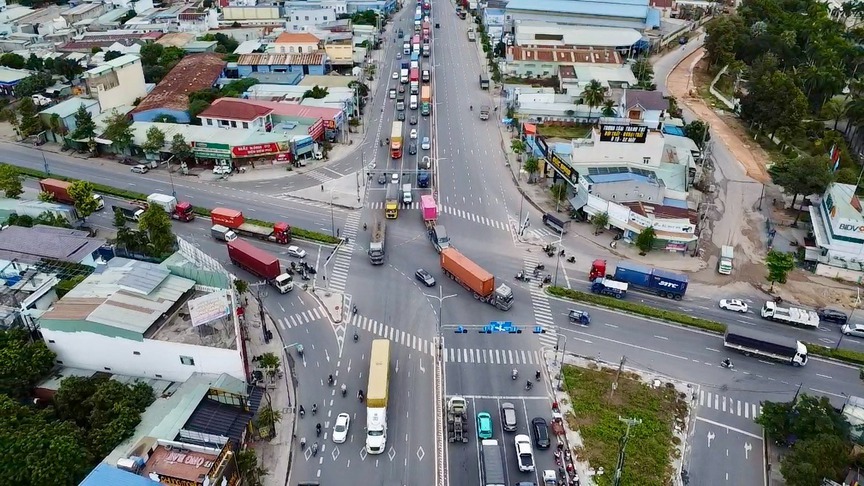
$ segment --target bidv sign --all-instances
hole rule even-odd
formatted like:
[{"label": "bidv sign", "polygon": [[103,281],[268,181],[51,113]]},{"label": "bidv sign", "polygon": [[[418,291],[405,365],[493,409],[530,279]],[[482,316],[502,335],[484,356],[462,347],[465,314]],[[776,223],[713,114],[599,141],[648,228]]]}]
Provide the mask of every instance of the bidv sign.
[{"label": "bidv sign", "polygon": [[855,232],[858,233],[864,233],[864,225],[841,224],[839,224],[838,228],[843,231]]}]

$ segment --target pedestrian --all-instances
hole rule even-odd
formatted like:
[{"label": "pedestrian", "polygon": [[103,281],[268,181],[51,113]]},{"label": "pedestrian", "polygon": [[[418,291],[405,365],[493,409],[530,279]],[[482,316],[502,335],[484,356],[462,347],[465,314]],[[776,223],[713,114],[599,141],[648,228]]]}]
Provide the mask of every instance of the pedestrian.
[{"label": "pedestrian", "polygon": [[321,188],[322,193],[324,191],[324,187],[322,183]]},{"label": "pedestrian", "polygon": [[337,236],[337,239],[340,235],[340,228],[337,228],[336,232]]}]

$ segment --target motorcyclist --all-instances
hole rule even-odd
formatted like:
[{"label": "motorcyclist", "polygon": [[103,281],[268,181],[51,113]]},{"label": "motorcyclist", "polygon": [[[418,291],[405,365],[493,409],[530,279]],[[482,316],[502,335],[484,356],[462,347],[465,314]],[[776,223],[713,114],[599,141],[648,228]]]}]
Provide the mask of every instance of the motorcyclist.
[{"label": "motorcyclist", "polygon": [[473,105],[469,105],[469,111],[473,111]]},{"label": "motorcyclist", "polygon": [[343,383],[341,386],[341,392],[343,397],[346,396],[347,390],[347,388],[346,384]]},{"label": "motorcyclist", "polygon": [[541,373],[540,370],[537,370],[535,373],[535,379],[539,381],[541,377]]},{"label": "motorcyclist", "polygon": [[526,389],[530,390],[533,386],[533,384],[529,379],[526,383]]},{"label": "motorcyclist", "polygon": [[361,389],[359,389],[357,394],[358,400],[362,401],[363,399],[363,390]]},{"label": "motorcyclist", "polygon": [[328,376],[328,384],[331,385],[334,383],[334,379],[332,374],[331,374],[329,375]]},{"label": "motorcyclist", "polygon": [[368,230],[367,229],[367,225],[365,222],[363,226],[364,231]]},{"label": "motorcyclist", "polygon": [[317,412],[317,404],[313,403],[312,407],[312,411],[313,415]]},{"label": "motorcyclist", "polygon": [[305,410],[303,406],[301,404],[299,407],[299,413],[302,418],[305,414]]},{"label": "motorcyclist", "polygon": [[322,424],[318,423],[316,425],[316,436],[320,436],[321,430],[321,425]]},{"label": "motorcyclist", "polygon": [[514,368],[512,371],[511,375],[514,380],[518,377],[518,370]]},{"label": "motorcyclist", "polygon": [[356,304],[352,306],[352,312],[353,314],[357,314],[358,311],[357,308]]},{"label": "motorcyclist", "polygon": [[730,368],[732,367],[732,363],[730,357],[729,359],[728,357],[724,359],[723,364],[725,367]]},{"label": "motorcyclist", "polygon": [[358,334],[355,332],[353,336],[354,343],[355,342],[357,342],[359,338]]}]

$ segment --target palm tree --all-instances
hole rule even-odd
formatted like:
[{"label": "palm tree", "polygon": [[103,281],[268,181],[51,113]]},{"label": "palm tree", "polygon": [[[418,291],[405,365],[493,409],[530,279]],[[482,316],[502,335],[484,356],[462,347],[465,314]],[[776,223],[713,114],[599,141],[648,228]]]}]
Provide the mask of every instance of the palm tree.
[{"label": "palm tree", "polygon": [[603,105],[606,100],[606,94],[607,88],[601,85],[598,80],[592,79],[588,84],[583,91],[583,99],[585,103],[589,105],[589,113],[588,117],[590,121],[593,108]]},{"label": "palm tree", "polygon": [[614,100],[608,100],[608,99],[604,101],[601,111],[602,116],[607,117],[617,117],[617,111]]}]

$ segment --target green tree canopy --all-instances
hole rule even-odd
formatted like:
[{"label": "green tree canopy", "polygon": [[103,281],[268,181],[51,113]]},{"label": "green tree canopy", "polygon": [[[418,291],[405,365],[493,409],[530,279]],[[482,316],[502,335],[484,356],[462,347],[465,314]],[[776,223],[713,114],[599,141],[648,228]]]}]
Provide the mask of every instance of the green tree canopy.
[{"label": "green tree canopy", "polygon": [[182,134],[175,134],[172,138],[170,151],[180,163],[185,162],[191,159],[193,155],[192,149],[185,139]]},{"label": "green tree canopy", "polygon": [[609,217],[608,212],[604,212],[596,214],[592,217],[591,222],[594,229],[594,235],[596,235],[601,231],[607,227],[609,223]]},{"label": "green tree canopy", "polygon": [[172,230],[171,220],[163,208],[153,203],[141,216],[139,222],[139,228],[148,235],[150,241],[151,249],[148,253],[154,256],[164,256],[174,251],[176,238]]},{"label": "green tree canopy", "polygon": [[637,236],[635,243],[639,249],[642,254],[647,253],[653,249],[656,239],[656,233],[653,226],[648,226],[641,231]]},{"label": "green tree canopy", "polygon": [[106,122],[106,126],[103,136],[107,139],[112,141],[112,148],[116,154],[125,153],[126,149],[130,148],[133,144],[134,134],[132,130],[132,120],[126,113],[118,113],[115,109]]},{"label": "green tree canopy", "polygon": [[592,79],[584,89],[582,95],[584,103],[589,105],[589,119],[594,108],[601,106],[606,101],[607,88],[602,85],[598,80]]},{"label": "green tree canopy", "polygon": [[768,270],[767,279],[772,283],[772,290],[774,282],[785,283],[789,272],[794,268],[794,257],[791,253],[781,252],[771,249],[765,257],[765,263]]},{"label": "green tree canopy", "polygon": [[799,195],[808,196],[814,194],[822,195],[834,178],[830,161],[827,155],[812,156],[804,155],[775,164],[770,171],[773,181],[782,187],[787,194],[793,194],[792,206],[794,206]]},{"label": "green tree canopy", "polygon": [[797,442],[793,448],[782,457],[780,470],[787,486],[808,486],[822,484],[824,478],[841,481],[843,474],[851,462],[850,454],[852,449],[851,443],[840,436],[829,434],[823,434],[815,437]]},{"label": "green tree canopy", "polygon": [[41,72],[36,74],[29,76],[18,83],[14,89],[16,96],[22,97],[28,97],[42,91],[46,88],[53,85],[54,81],[50,73]]},{"label": "green tree canopy", "polygon": [[75,140],[93,140],[96,136],[96,126],[91,115],[82,104],[76,112],[74,118],[75,118],[76,126],[71,136]]},{"label": "green tree canopy", "polygon": [[73,199],[75,208],[81,216],[85,219],[97,210],[99,201],[94,198],[94,190],[91,182],[82,180],[79,180],[72,183],[68,190],[69,196]]},{"label": "green tree canopy", "polygon": [[303,96],[304,98],[321,99],[327,96],[329,92],[328,88],[316,85],[311,89],[306,91]]},{"label": "green tree canopy", "polygon": [[8,67],[14,69],[24,69],[26,66],[26,59],[22,56],[18,54],[12,53],[4,53],[0,58],[0,66]]},{"label": "green tree canopy", "polygon": [[685,136],[693,140],[700,149],[704,148],[705,142],[710,140],[709,126],[701,120],[695,120],[685,125],[684,130]]},{"label": "green tree canopy", "polygon": [[24,193],[21,175],[17,168],[8,164],[0,164],[0,190],[2,190],[7,198],[17,198]]},{"label": "green tree canopy", "polygon": [[[19,329],[0,331],[0,393],[11,398],[20,399],[27,397],[30,393],[32,387],[53,368],[56,355],[50,351],[42,340],[31,340],[27,332]],[[0,443],[4,443],[1,438]]]},{"label": "green tree canopy", "polygon": [[146,140],[141,148],[147,153],[157,154],[164,150],[166,141],[165,134],[158,127],[154,126],[149,128],[146,134]]},{"label": "green tree canopy", "polygon": [[29,97],[25,97],[18,103],[18,127],[21,134],[25,138],[39,133],[43,131],[42,123],[39,117],[37,108],[33,100]]}]

